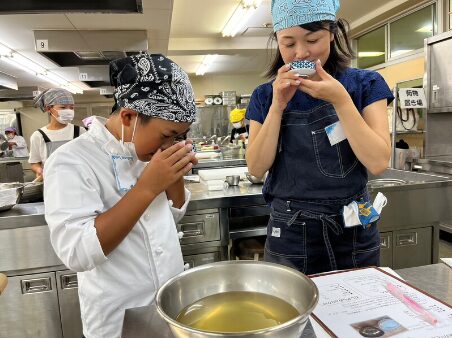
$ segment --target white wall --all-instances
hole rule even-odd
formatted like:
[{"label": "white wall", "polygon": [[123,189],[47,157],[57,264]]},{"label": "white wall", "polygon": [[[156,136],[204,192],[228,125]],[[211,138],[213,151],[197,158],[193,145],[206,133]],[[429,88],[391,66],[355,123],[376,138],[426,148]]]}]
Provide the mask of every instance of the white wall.
[{"label": "white wall", "polygon": [[22,135],[25,139],[29,148],[30,145],[30,137],[33,132],[42,127],[48,124],[49,121],[48,114],[43,112],[38,108],[33,107],[29,106],[18,109],[20,113],[22,126],[22,131],[23,135]]},{"label": "white wall", "polygon": [[236,91],[237,95],[246,94],[251,94],[257,86],[267,81],[268,80],[259,74],[251,73],[245,73],[247,74],[221,75],[190,76],[190,80],[192,84],[195,94],[197,100],[204,101],[204,95],[217,94],[223,91]]}]

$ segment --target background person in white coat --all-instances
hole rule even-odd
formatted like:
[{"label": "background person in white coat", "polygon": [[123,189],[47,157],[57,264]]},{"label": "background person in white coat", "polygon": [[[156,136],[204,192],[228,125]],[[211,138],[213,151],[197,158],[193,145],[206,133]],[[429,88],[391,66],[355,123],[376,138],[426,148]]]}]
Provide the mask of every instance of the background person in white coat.
[{"label": "background person in white coat", "polygon": [[13,151],[12,152],[12,156],[15,157],[27,157],[28,155],[28,150],[27,145],[25,140],[22,136],[18,135],[16,129],[13,127],[9,127],[5,129],[5,133],[8,143],[9,150]]},{"label": "background person in white coat", "polygon": [[196,111],[192,87],[186,74],[179,66],[160,54],[141,54],[113,61],[110,65],[111,84],[115,87],[115,112],[108,120],[98,117],[93,118],[88,131],[75,140],[60,147],[47,161],[44,172],[46,181],[44,190],[46,217],[50,230],[51,241],[56,253],[68,268],[78,272],[78,288],[84,336],[88,338],[115,338],[121,335],[124,312],[127,308],[149,305],[153,301],[158,287],[170,278],[183,271],[183,260],[176,225],[185,212],[191,194],[183,185],[183,176],[196,162],[190,141],[175,141],[184,137],[195,118]]}]

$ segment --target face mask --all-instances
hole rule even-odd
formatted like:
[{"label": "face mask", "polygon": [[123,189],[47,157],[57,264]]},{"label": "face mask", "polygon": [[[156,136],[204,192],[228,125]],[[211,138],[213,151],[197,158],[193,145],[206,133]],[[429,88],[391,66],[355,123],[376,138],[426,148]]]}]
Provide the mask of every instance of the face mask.
[{"label": "face mask", "polygon": [[7,139],[11,140],[12,138],[13,140],[14,136],[13,134],[9,134],[5,136],[7,136]]},{"label": "face mask", "polygon": [[118,188],[120,191],[125,192],[131,189],[135,184],[138,178],[141,174],[143,167],[140,165],[138,165],[138,157],[136,153],[135,144],[133,143],[138,117],[137,117],[134,124],[134,130],[133,128],[132,138],[130,142],[124,142],[124,125],[122,125],[121,130],[121,138],[119,142],[122,150],[122,154],[115,154],[111,155],[113,164],[113,168]]},{"label": "face mask", "polygon": [[233,127],[237,129],[242,127],[242,123],[240,122],[235,122],[237,123],[233,123]]},{"label": "face mask", "polygon": [[59,123],[63,124],[67,124],[73,120],[74,116],[74,110],[72,109],[60,109],[62,110],[57,110],[58,112],[58,116],[53,115]]}]

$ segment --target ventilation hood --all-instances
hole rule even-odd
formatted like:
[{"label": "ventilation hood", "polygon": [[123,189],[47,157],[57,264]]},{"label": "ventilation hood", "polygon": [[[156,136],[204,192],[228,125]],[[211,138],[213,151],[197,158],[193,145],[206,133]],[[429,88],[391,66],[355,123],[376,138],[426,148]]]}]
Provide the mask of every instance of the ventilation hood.
[{"label": "ventilation hood", "polygon": [[9,101],[26,101],[33,100],[33,98],[37,96],[40,92],[44,90],[43,88],[35,86],[31,86],[33,87],[19,87],[18,90],[10,89],[0,89],[0,102]]},{"label": "ventilation hood", "polygon": [[17,79],[5,73],[1,72],[0,73],[0,89],[11,89],[16,90],[18,89],[18,85],[16,80]]},{"label": "ventilation hood", "polygon": [[148,39],[146,30],[34,30],[35,50],[62,67],[74,67],[88,65],[107,65],[112,60],[136,54],[142,51],[148,50]]},{"label": "ventilation hood", "polygon": [[143,13],[142,0],[115,0],[111,1],[99,0],[64,0],[64,7],[60,1],[51,0],[27,1],[21,0],[23,1],[0,1],[0,14],[32,13],[73,12],[77,12],[88,13],[92,12],[111,13]]}]

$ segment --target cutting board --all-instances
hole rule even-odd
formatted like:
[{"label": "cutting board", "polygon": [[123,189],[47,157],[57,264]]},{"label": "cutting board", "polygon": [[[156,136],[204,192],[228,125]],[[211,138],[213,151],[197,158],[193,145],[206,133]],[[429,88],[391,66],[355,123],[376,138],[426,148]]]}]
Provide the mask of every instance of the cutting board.
[{"label": "cutting board", "polygon": [[206,181],[213,180],[225,180],[226,176],[233,175],[240,175],[241,179],[245,179],[246,177],[245,173],[249,171],[248,170],[247,167],[230,167],[232,168],[210,169],[198,170],[198,174],[202,180]]}]

